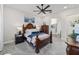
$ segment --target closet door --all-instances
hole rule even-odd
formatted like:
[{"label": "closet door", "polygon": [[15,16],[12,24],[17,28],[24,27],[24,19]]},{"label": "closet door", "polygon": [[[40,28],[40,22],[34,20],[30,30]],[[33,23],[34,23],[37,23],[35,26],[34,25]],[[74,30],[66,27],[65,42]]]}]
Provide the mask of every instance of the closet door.
[{"label": "closet door", "polygon": [[2,51],[3,47],[3,5],[0,4],[0,51]]}]

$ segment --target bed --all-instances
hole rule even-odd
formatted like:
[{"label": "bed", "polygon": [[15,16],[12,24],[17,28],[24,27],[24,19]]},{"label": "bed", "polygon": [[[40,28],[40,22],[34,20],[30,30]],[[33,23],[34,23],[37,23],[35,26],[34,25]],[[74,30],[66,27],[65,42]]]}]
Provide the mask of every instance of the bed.
[{"label": "bed", "polygon": [[[49,43],[52,43],[52,33],[51,31],[49,35],[48,31],[49,33],[48,26],[49,25],[42,25],[40,28],[40,30],[36,30],[36,28],[37,27],[33,26],[34,25],[30,23],[24,26],[24,23],[23,26],[23,35],[26,39],[27,42],[34,48],[36,53],[39,53],[41,48],[42,48]],[[29,35],[28,33],[29,31]]]}]

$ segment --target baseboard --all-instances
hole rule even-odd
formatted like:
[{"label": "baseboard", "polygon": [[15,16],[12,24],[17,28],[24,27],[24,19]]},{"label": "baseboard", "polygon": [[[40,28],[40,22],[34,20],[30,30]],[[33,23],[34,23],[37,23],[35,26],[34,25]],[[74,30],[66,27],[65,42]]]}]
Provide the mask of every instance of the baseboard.
[{"label": "baseboard", "polygon": [[16,41],[13,40],[8,41],[4,42],[4,44],[12,43]]}]

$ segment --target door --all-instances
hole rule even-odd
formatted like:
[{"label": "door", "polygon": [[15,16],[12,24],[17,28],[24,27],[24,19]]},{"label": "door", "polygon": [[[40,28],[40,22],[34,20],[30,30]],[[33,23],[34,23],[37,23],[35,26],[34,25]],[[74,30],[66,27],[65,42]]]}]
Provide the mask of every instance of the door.
[{"label": "door", "polygon": [[0,5],[0,51],[2,51],[3,47],[3,5]]}]

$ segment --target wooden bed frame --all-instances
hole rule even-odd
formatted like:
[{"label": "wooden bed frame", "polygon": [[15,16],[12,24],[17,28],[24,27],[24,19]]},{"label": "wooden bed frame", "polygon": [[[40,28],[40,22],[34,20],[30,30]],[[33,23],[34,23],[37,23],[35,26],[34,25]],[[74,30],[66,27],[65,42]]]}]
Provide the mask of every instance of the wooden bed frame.
[{"label": "wooden bed frame", "polygon": [[[52,43],[52,32],[50,32],[50,37],[46,39],[42,40],[39,39],[37,34],[36,38],[36,42],[34,43],[36,43],[35,52],[38,53],[40,52],[39,48],[40,49],[49,43]],[[24,25],[23,23],[23,37],[25,33],[25,30],[30,29],[36,28],[33,26],[34,25],[30,23],[25,26]],[[42,29],[39,30],[44,31]],[[45,26],[46,26],[46,25],[45,24]],[[42,26],[41,25],[41,27],[42,27]]]}]

